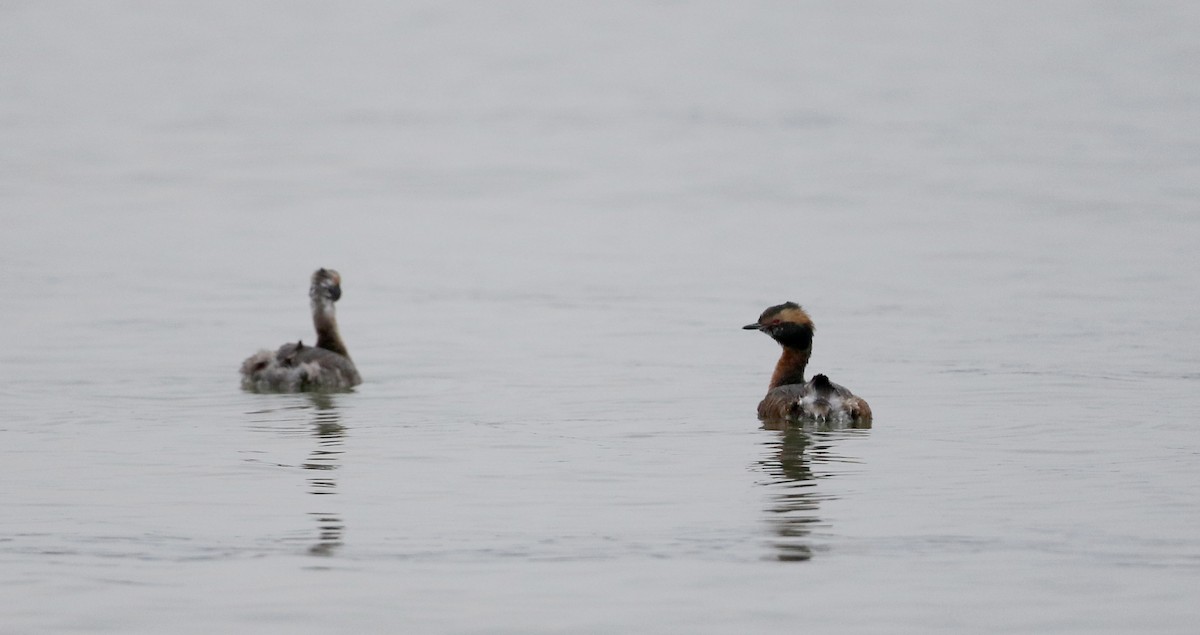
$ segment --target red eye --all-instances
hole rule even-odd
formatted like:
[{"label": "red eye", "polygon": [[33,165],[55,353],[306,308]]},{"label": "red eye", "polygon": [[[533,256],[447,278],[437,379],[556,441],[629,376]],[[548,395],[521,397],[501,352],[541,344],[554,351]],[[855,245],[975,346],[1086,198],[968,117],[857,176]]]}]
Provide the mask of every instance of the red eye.
[{"label": "red eye", "polygon": [[770,323],[773,325],[777,325],[781,322],[780,321],[779,319],[775,319]]}]

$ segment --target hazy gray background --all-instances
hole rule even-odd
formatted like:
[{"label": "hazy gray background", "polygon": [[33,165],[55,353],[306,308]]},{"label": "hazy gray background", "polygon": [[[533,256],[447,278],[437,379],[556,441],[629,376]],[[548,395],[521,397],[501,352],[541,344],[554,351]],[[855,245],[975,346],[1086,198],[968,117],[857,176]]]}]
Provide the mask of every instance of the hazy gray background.
[{"label": "hazy gray background", "polygon": [[[0,2],[0,330],[1,461],[0,614],[4,632],[318,632],[573,633],[890,632],[1188,633],[1199,623],[1200,493],[1196,246],[1200,237],[1200,4],[1180,2],[417,3],[413,2]],[[753,416],[778,349],[765,337],[738,328],[785,299],[803,303],[819,325],[812,366],[871,400],[877,423],[870,432],[763,431]],[[256,349],[311,337],[306,278],[320,265],[342,271],[341,330],[366,382],[351,395],[251,395],[238,390],[237,365]]]}]

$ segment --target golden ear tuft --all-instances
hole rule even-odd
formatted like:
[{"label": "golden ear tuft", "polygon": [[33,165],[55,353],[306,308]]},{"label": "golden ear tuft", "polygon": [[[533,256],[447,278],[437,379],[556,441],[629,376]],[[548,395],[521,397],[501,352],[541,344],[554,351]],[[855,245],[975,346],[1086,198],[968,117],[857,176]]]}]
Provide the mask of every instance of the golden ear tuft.
[{"label": "golden ear tuft", "polygon": [[793,302],[786,302],[784,303],[770,307],[763,312],[759,319],[759,324],[767,324],[776,320],[783,322],[799,324],[814,328],[811,319],[801,306]]}]

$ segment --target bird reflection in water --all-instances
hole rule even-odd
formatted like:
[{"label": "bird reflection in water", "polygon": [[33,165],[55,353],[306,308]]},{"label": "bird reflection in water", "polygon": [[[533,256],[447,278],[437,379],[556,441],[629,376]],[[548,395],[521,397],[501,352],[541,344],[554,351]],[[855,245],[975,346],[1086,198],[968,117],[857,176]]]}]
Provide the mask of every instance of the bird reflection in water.
[{"label": "bird reflection in water", "polygon": [[[301,467],[314,472],[308,477],[309,493],[320,497],[321,504],[320,509],[327,509],[330,501],[327,496],[335,494],[337,486],[336,471],[339,467],[344,450],[346,429],[340,422],[340,417],[331,395],[319,393],[308,393],[315,412],[313,423],[313,436],[316,441],[316,446]],[[317,519],[319,530],[318,541],[308,549],[311,555],[331,556],[342,544],[344,525],[339,513],[327,511],[316,511],[309,514]]]},{"label": "bird reflection in water", "polygon": [[770,478],[765,484],[775,492],[770,498],[765,512],[775,559],[782,561],[806,561],[813,557],[812,532],[824,525],[818,514],[820,503],[835,497],[818,491],[818,480],[834,476],[831,470],[821,468],[821,464],[857,462],[852,459],[836,454],[834,447],[836,441],[848,437],[865,435],[871,422],[846,424],[779,422],[764,422],[762,429],[777,432],[765,444],[769,450],[769,455],[757,463]]}]

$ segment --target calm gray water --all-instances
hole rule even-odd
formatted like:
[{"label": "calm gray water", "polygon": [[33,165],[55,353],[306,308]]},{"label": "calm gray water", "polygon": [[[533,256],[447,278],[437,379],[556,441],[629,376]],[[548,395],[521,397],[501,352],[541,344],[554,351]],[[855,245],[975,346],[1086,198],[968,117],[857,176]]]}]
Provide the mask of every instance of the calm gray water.
[{"label": "calm gray water", "polygon": [[[0,3],[0,329],[0,462],[0,631],[7,633],[407,632],[412,633],[1193,633],[1200,620],[1200,360],[1197,245],[1200,241],[1200,3],[1176,2],[423,3],[419,2]],[[877,416],[871,431],[764,430],[753,416],[778,350],[767,337],[738,328],[785,299],[803,303],[819,325],[812,366],[869,399]],[[366,382],[350,394],[253,395],[238,390],[237,365],[256,349],[311,336],[306,279],[320,265],[342,272],[341,330]]]}]

